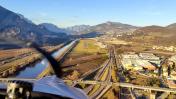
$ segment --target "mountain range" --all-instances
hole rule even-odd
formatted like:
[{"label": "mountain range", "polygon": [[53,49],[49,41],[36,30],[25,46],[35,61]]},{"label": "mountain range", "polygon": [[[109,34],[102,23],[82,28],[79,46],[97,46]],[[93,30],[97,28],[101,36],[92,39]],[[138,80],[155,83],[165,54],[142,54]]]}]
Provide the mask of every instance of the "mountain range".
[{"label": "mountain range", "polygon": [[130,41],[141,42],[151,44],[157,45],[168,46],[172,46],[170,45],[175,46],[176,44],[176,38],[175,40],[176,34],[176,25],[175,23],[164,27],[162,26],[157,26],[155,25],[142,27],[137,29],[133,32],[133,35],[129,38],[130,37],[122,38],[127,40]]},{"label": "mountain range", "polygon": [[26,18],[22,15],[8,10],[0,6],[0,37],[10,37],[15,36],[20,39],[24,39],[29,40],[33,39],[35,41],[41,44],[46,44],[55,43],[59,41],[60,42],[68,38],[68,35],[80,35],[80,37],[84,36],[85,38],[88,34],[88,37],[92,37],[91,35],[95,36],[99,34],[114,33],[122,33],[132,31],[138,27],[136,27],[131,25],[119,23],[117,22],[108,22],[100,24],[94,26],[84,25],[78,25],[66,28],[60,28],[53,24],[49,23],[42,23],[38,25],[34,24],[33,22]]},{"label": "mountain range", "polygon": [[27,40],[31,40],[36,42],[41,45],[49,45],[58,44],[67,41],[69,41],[70,38],[74,37],[95,37],[101,35],[117,35],[121,34],[132,33],[133,35],[132,40],[138,41],[137,37],[141,37],[145,38],[140,40],[142,40],[147,39],[144,41],[151,41],[152,43],[161,42],[176,42],[174,38],[176,37],[176,23],[172,24],[169,25],[165,27],[153,25],[151,26],[140,27],[122,23],[118,22],[112,22],[110,21],[96,25],[92,26],[88,25],[78,25],[65,28],[60,28],[57,26],[53,24],[49,23],[42,23],[38,25],[35,24],[31,21],[20,14],[12,12],[7,9],[0,6],[0,40],[4,38],[10,38],[15,37],[18,39]]},{"label": "mountain range", "polygon": [[0,6],[0,39],[7,38],[14,38],[24,40],[31,40],[36,42],[37,43],[41,45],[54,44],[58,44],[60,43],[68,40],[68,38],[66,34],[62,32],[61,33],[57,33],[49,30],[46,28],[39,25],[34,24],[34,23],[23,16],[21,15],[8,10]]},{"label": "mountain range", "polygon": [[71,31],[68,30],[63,28],[59,28],[59,27],[53,24],[49,23],[42,23],[38,25],[42,28],[45,28],[50,31],[53,32],[58,33],[62,33],[71,34]]},{"label": "mountain range", "polygon": [[74,31],[74,33],[76,33],[78,35],[90,33],[95,32],[93,33],[102,34],[119,34],[128,32],[132,32],[138,28],[140,28],[132,25],[125,24],[118,22],[111,22],[109,21],[107,22],[92,26],[86,25],[75,26],[67,28],[68,29]]}]

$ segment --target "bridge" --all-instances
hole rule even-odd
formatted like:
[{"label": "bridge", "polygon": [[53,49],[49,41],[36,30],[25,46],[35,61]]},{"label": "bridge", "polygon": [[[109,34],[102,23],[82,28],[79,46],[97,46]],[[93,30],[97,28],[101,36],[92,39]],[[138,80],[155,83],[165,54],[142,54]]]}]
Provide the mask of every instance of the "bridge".
[{"label": "bridge", "polygon": [[151,86],[144,86],[136,85],[129,83],[114,82],[109,82],[99,81],[83,80],[85,81],[81,80],[83,81],[79,80],[74,81],[70,80],[64,80],[64,82],[75,83],[79,84],[80,83],[86,84],[97,85],[104,85],[108,86],[108,85],[120,87],[125,87],[135,89],[149,90],[153,91],[168,92],[172,92],[176,93],[176,89],[168,88],[155,87]]},{"label": "bridge", "polygon": [[[98,81],[88,80],[73,80],[75,81],[71,80],[64,80],[64,82],[69,83],[81,84],[81,83],[85,84],[96,85],[101,85],[112,86],[123,87],[135,89],[149,90],[153,91],[168,92],[166,93],[172,92],[176,93],[176,89],[168,88],[155,87],[151,86],[144,86],[136,85],[129,83],[113,82]],[[38,79],[22,78],[0,78],[0,82],[7,82],[13,80],[27,81],[34,82],[38,80]]]},{"label": "bridge", "polygon": [[[124,69],[120,62],[120,58],[117,54],[114,49],[111,48],[109,51],[109,59],[106,61],[99,67],[86,73],[78,80],[64,80],[64,82],[71,84],[74,86],[78,84],[87,84],[91,86],[85,87],[83,90],[92,98],[100,99],[109,89],[115,86],[121,90],[119,94],[126,95],[133,97],[133,98],[136,97],[135,94],[134,89],[138,89],[150,92],[150,96],[154,96],[154,98],[156,94],[152,92],[164,92],[169,94],[172,93],[176,94],[176,89],[169,88],[155,87],[151,86],[147,86],[135,85],[130,83],[126,83],[125,78],[127,78],[124,74]],[[51,70],[47,68],[51,67],[49,66],[35,79],[11,78],[0,78],[0,82],[6,82],[10,80],[18,80],[34,82],[43,77],[47,75]],[[63,52],[59,55],[57,56],[57,60],[60,61],[64,58],[66,54],[68,54],[71,50],[76,44],[76,42],[69,47],[63,50]],[[95,80],[86,80],[86,76],[87,78],[88,76],[95,72],[97,72],[96,73],[93,79]],[[119,81],[115,80],[115,78],[119,78]],[[112,73],[114,70],[115,74],[113,75]],[[114,75],[114,79],[113,77]]]},{"label": "bridge", "polygon": [[[126,83],[125,78],[127,78],[124,74],[124,69],[122,65],[121,64],[119,54],[118,56],[113,47],[109,51],[109,60],[111,60],[111,62],[105,62],[105,65],[98,68],[92,71],[92,73],[96,71],[99,70],[95,76],[93,80],[85,79],[84,78],[86,77],[80,78],[82,79],[71,81],[73,80],[64,80],[64,81],[69,83],[70,84],[74,85],[74,86],[78,84],[82,85],[86,84],[91,86],[89,86],[83,89],[88,95],[92,98],[100,99],[109,89],[115,86],[121,90],[122,90],[122,92],[120,91],[121,96],[126,97],[123,95],[131,96],[132,99],[134,99],[139,96],[134,95],[136,94],[134,91],[135,89],[142,90],[146,91],[150,93],[150,95],[149,97],[153,99],[156,97],[156,93],[152,93],[155,92],[163,92],[168,94],[173,93],[175,94],[176,93],[176,89],[169,88],[165,87],[161,87],[145,86],[137,85],[129,83]],[[102,81],[100,75],[102,75],[106,74],[107,69],[108,71],[107,65],[111,65],[109,69],[110,70],[106,77],[107,78],[108,78],[110,74],[112,78],[113,76],[111,74],[114,69],[112,68],[116,68],[116,77],[119,78],[119,81],[106,80]],[[101,88],[104,87],[104,88],[102,91]],[[89,72],[87,76],[91,73]],[[93,87],[96,86],[95,88]],[[161,97],[163,96],[162,94]],[[96,92],[95,90],[96,88]]]},{"label": "bridge", "polygon": [[33,82],[39,80],[37,79],[25,78],[0,78],[0,82],[2,82],[7,83],[8,81],[17,80],[22,81],[26,81]]}]

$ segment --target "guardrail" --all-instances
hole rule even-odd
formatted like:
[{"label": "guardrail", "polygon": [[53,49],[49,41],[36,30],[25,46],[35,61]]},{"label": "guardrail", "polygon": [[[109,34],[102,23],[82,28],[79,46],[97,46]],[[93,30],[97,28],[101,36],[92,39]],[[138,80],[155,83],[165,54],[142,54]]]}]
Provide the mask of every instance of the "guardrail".
[{"label": "guardrail", "polygon": [[168,92],[172,92],[176,93],[176,89],[168,88],[155,87],[151,86],[144,86],[136,85],[129,83],[125,83],[115,82],[117,83],[111,82],[98,81],[84,80],[85,81],[77,80],[74,81],[70,80],[64,80],[64,82],[80,83],[88,84],[92,84],[97,85],[95,84],[104,85],[109,85],[114,86],[125,87],[135,89],[150,90],[155,91]]},{"label": "guardrail", "polygon": [[0,82],[4,82],[5,83],[9,81],[15,80],[24,81],[28,81],[33,82],[38,80],[36,79],[24,78],[0,78]]}]

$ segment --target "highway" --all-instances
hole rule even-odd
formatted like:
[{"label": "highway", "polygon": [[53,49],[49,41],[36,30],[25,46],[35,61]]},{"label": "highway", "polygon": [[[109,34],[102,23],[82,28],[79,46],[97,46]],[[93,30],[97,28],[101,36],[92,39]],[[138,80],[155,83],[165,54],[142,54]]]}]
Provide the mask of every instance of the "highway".
[{"label": "highway", "polygon": [[76,81],[68,80],[63,80],[66,82],[70,82],[79,83],[77,84],[82,83],[86,84],[99,85],[104,85],[102,86],[107,85],[116,86],[128,88],[136,89],[149,90],[153,91],[166,92],[172,92],[176,93],[176,89],[168,88],[155,87],[151,86],[144,86],[136,85],[129,83],[124,83],[118,82],[116,83],[112,82],[98,81],[90,80],[78,81],[80,80]]},{"label": "highway", "polygon": [[[109,62],[109,60],[106,60],[108,61],[104,61],[106,62],[102,64],[104,65],[101,66],[101,70],[100,68],[96,75],[96,76],[92,79],[96,81],[100,80],[100,78],[105,70],[108,66]],[[90,93],[94,86],[95,85],[92,85],[88,87],[89,88],[84,89],[87,94]]]},{"label": "highway", "polygon": [[[132,99],[137,98],[137,97],[134,90],[142,90],[150,92],[152,91],[170,93],[176,93],[176,89],[168,88],[157,87],[149,86],[145,86],[135,85],[130,83],[126,83],[128,79],[129,78],[124,75],[124,69],[121,63],[121,59],[119,55],[116,52],[114,47],[110,45],[109,50],[109,56],[107,60],[99,67],[86,73],[79,79],[74,81],[70,80],[64,80],[65,82],[72,83],[72,86],[76,86],[78,84],[83,84],[86,86],[82,89],[89,95],[90,98],[94,99],[98,99],[103,98],[103,97],[110,89],[117,88],[119,89],[118,94],[119,95],[117,95],[119,99]],[[59,61],[61,61],[71,50],[77,43],[76,42],[72,42],[70,45],[63,49],[53,55]],[[27,80],[34,81],[47,75],[52,71],[49,69],[49,65],[48,65],[43,72],[39,74],[37,78],[33,79],[30,79],[22,78],[18,80],[24,80],[27,81]],[[18,78],[13,79],[13,78],[6,79],[2,78],[0,78],[0,81],[4,81],[5,82],[9,80],[17,80],[19,79]],[[88,76],[95,73],[95,76],[91,79],[85,79],[90,77],[88,77]]]},{"label": "highway", "polygon": [[[118,56],[115,50],[115,48],[116,47],[112,46],[112,50],[114,62],[116,67],[117,67],[117,77],[119,77],[119,82],[127,82],[125,81],[129,78],[124,75],[124,69],[121,63],[121,61],[119,55]],[[122,87],[121,89],[120,87],[119,98],[120,99],[134,99],[135,97],[133,90],[127,87]]]},{"label": "highway", "polygon": [[[111,59],[111,55],[109,55],[109,59],[102,64],[102,67],[101,65],[98,71],[94,77],[93,80],[98,81],[111,82],[111,66],[112,62]],[[99,85],[91,85],[84,89],[84,90],[90,97],[90,98],[94,99],[95,97],[96,99],[102,97],[102,94],[103,96],[106,91],[107,93],[107,90],[112,86],[101,85],[103,86]]]},{"label": "highway", "polygon": [[[72,86],[76,86],[78,84],[85,84],[86,86],[83,90],[88,94],[91,99],[101,99],[110,89],[117,88],[119,89],[118,94],[119,95],[117,95],[119,99],[133,99],[137,98],[137,97],[134,90],[142,90],[150,92],[152,91],[168,93],[176,93],[176,89],[169,88],[165,88],[149,86],[145,86],[135,85],[130,83],[126,83],[126,80],[129,78],[124,75],[124,69],[121,63],[120,56],[118,55],[117,54],[114,47],[112,46],[110,47],[109,48],[109,58],[99,67],[86,73],[79,79],[74,81],[70,80],[63,80],[67,83],[72,83]],[[33,79],[19,78],[10,78],[6,79],[4,78],[0,78],[1,83],[2,82],[6,82],[9,80],[17,80],[34,81],[47,75],[50,70],[46,68],[38,77],[38,78]],[[69,53],[76,43],[71,43],[71,45],[64,49],[54,55],[54,57],[58,57],[56,58],[59,62],[67,53]],[[95,76],[91,79],[87,79],[85,78],[90,78],[88,76],[96,72]],[[162,97],[164,94],[161,96]]]},{"label": "highway", "polygon": [[[114,60],[113,52],[110,48],[109,50],[109,56],[108,60],[105,61],[100,67],[96,69],[91,72],[85,73],[87,74],[83,76],[85,77],[78,79],[80,80],[72,82],[75,83],[71,86],[75,86],[77,84],[79,83],[77,82],[82,83],[80,82],[84,83],[84,81],[86,81],[85,84],[89,82],[90,81],[91,85],[83,89],[89,96],[89,97],[93,99],[97,99],[102,98],[103,95],[111,88],[112,88],[111,84],[109,85],[97,84],[93,85],[91,80],[88,81],[87,81],[83,78],[86,78],[86,76],[88,76],[92,73],[97,72],[93,79],[92,79],[93,81],[97,81],[107,83],[113,82],[113,81],[117,82],[117,80],[116,80],[112,80],[115,79],[116,79],[117,76],[116,75],[114,72],[115,75],[112,76],[112,71],[114,71],[115,67]],[[112,79],[112,77],[114,78]]]},{"label": "highway", "polygon": [[[149,90],[153,91],[166,92],[170,93],[171,92],[176,93],[176,89],[168,88],[155,87],[151,86],[144,86],[136,85],[129,83],[125,83],[115,82],[117,83],[111,82],[100,81],[88,80],[83,80],[85,81],[77,80],[74,81],[70,80],[64,80],[64,82],[73,82],[78,84],[81,83],[95,85],[101,85],[106,86],[104,85],[109,86],[107,85],[113,86],[117,86],[129,88],[136,89]],[[22,78],[0,78],[0,82],[6,82],[12,80],[18,80],[31,81],[35,81],[39,79]]]},{"label": "highway", "polygon": [[[93,90],[89,92],[90,98],[94,99],[98,97],[102,97],[100,96],[103,95],[103,91],[105,93],[104,89],[105,90],[106,88],[106,90],[111,87],[105,85],[99,86],[100,85],[95,85],[94,89],[91,89]],[[103,74],[100,76],[99,80],[101,81],[110,82],[111,78],[111,74],[110,76],[111,72],[111,63],[109,63],[105,69]]]},{"label": "highway", "polygon": [[130,83],[126,83],[126,81],[129,78],[124,75],[124,69],[121,63],[120,56],[116,54],[115,48],[113,48],[113,45],[109,50],[109,59],[103,63],[100,67],[92,71],[93,72],[86,73],[86,75],[84,75],[84,77],[89,76],[91,73],[96,72],[97,72],[93,79],[87,79],[89,80],[82,78],[76,81],[64,80],[66,82],[73,82],[75,87],[76,84],[85,84],[90,86],[84,88],[83,90],[88,94],[90,98],[95,99],[99,99],[103,97],[109,89],[113,88],[115,86],[120,89],[118,93],[119,93],[118,98],[121,99],[136,99],[137,97],[137,96],[134,90],[143,90],[151,93],[152,95],[151,91],[160,92],[172,93],[176,93],[176,89],[159,87],[147,86],[135,85]]},{"label": "highway", "polygon": [[[75,85],[81,83],[86,84],[90,84],[89,86],[84,88],[83,90],[88,94],[90,98],[94,99],[98,99],[102,98],[107,91],[111,88],[112,88],[112,85],[113,85],[117,86],[115,84],[111,84],[112,83],[116,83],[116,84],[119,83],[117,79],[117,78],[121,81],[119,82],[124,82],[125,80],[125,78],[122,72],[123,72],[122,67],[119,67],[119,63],[118,65],[115,55],[114,50],[112,47],[109,47],[109,56],[108,60],[103,63],[100,67],[96,69],[91,72],[85,73],[87,74],[83,76],[85,77],[78,79],[80,80],[74,81],[73,80],[73,85],[71,86],[77,86]],[[131,92],[128,88],[124,87],[126,88],[121,88],[122,94],[126,94],[128,95],[127,97],[131,96]],[[91,80],[85,80],[86,76],[88,76],[92,73],[95,73],[93,72],[97,72],[93,79]],[[120,93],[119,97],[121,95]],[[116,69],[118,70],[115,70]],[[66,81],[67,83],[67,80]],[[68,81],[69,83],[69,80]]]}]

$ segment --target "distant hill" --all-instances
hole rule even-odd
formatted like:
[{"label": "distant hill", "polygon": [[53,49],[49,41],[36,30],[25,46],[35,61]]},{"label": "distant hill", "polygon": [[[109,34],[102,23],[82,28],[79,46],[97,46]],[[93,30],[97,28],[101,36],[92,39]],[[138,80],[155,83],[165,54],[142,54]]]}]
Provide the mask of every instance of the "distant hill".
[{"label": "distant hill", "polygon": [[158,35],[165,34],[171,31],[168,29],[168,28],[154,25],[150,26],[148,26],[140,28],[134,31],[134,33],[146,35],[154,34]]},{"label": "distant hill", "polygon": [[[92,26],[86,25],[78,25],[66,28],[60,28],[53,24],[49,23],[44,23],[37,25],[23,16],[23,15],[10,11],[0,6],[0,41],[4,38],[8,38],[15,37],[18,39],[27,40],[31,40],[36,42],[41,45],[49,45],[58,44],[69,40],[71,36],[72,38],[76,38],[83,37],[81,38],[91,37],[95,37],[101,35],[113,35],[124,34],[123,39],[139,42],[162,45],[176,45],[176,39],[175,41],[176,35],[176,23],[171,24],[165,27],[153,25],[151,26],[139,27],[131,25],[118,22],[112,22],[110,21],[96,25]],[[124,35],[128,33],[132,33],[132,35]],[[4,45],[1,41],[0,46]]]},{"label": "distant hill", "polygon": [[76,26],[67,27],[66,30],[71,31],[73,35],[78,35],[82,34],[83,31],[89,30],[91,26],[89,25],[74,25]]},{"label": "distant hill", "polygon": [[171,24],[165,27],[171,30],[172,31],[176,31],[176,23],[172,23],[174,24]]},{"label": "distant hill", "polygon": [[83,34],[92,32],[96,32],[102,34],[119,34],[128,32],[132,32],[138,28],[138,27],[130,25],[117,22],[108,22],[100,24],[93,26],[90,27],[90,28],[83,31],[82,32]]},{"label": "distant hill", "polygon": [[129,39],[129,36],[128,39],[129,40],[130,40],[138,42],[148,43],[156,45],[165,45],[163,46],[175,45],[176,43],[176,24],[172,24],[170,25],[169,25],[165,27],[157,26],[155,25],[143,27],[138,29],[133,32],[133,34],[132,38]]},{"label": "distant hill", "polygon": [[64,33],[71,34],[70,31],[66,30],[67,29],[60,28],[53,24],[49,23],[42,23],[38,25],[42,28],[45,28],[50,31],[52,32],[59,33]]},{"label": "distant hill", "polygon": [[56,33],[52,31],[45,29],[47,28],[42,28],[42,27],[35,24],[34,23],[23,16],[21,15],[8,10],[0,6],[0,39],[4,38],[4,37],[8,38],[15,37],[19,39],[30,40],[32,40],[36,42],[41,45],[52,44],[58,44],[62,42],[67,41],[69,37],[64,33]]}]

